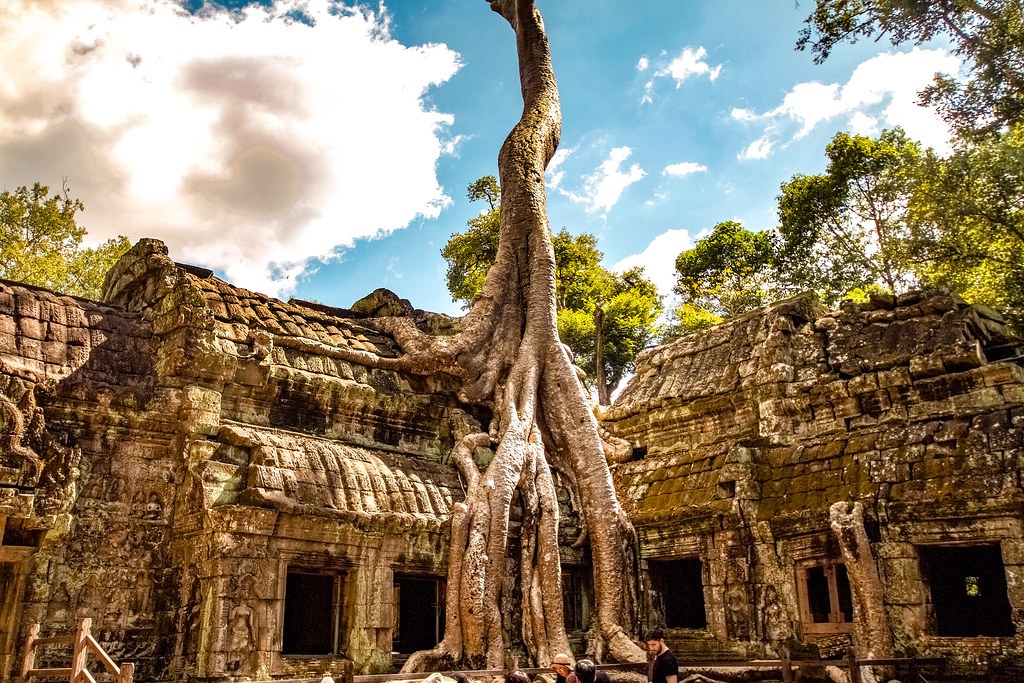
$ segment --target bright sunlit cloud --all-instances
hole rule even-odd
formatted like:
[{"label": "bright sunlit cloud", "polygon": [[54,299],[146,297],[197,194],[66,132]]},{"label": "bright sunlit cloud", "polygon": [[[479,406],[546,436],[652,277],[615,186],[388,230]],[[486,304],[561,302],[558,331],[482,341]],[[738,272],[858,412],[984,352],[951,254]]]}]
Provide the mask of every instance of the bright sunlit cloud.
[{"label": "bright sunlit cloud", "polygon": [[677,281],[675,266],[677,256],[692,246],[690,235],[685,229],[671,229],[656,236],[642,252],[625,257],[612,266],[613,272],[623,272],[635,266],[642,266],[647,277],[657,286],[659,293],[666,296],[671,294]]},{"label": "bright sunlit cloud", "polygon": [[685,176],[701,172],[707,172],[707,166],[693,162],[680,162],[682,163],[671,164],[665,167],[662,172],[663,175],[672,176]]},{"label": "bright sunlit cloud", "polygon": [[627,187],[637,182],[648,174],[637,164],[632,164],[626,171],[621,168],[632,152],[631,148],[624,146],[612,149],[608,157],[584,182],[584,194],[570,194],[574,201],[585,203],[587,213],[600,212],[605,215],[614,207]]},{"label": "bright sunlit cloud", "polygon": [[880,54],[860,64],[845,84],[799,83],[788,92],[779,106],[760,114],[748,109],[734,109],[731,115],[734,120],[749,123],[763,123],[765,127],[762,136],[749,145],[738,157],[748,159],[760,159],[768,157],[777,143],[787,144],[805,137],[820,124],[842,118],[844,127],[866,134],[875,134],[882,128],[903,127],[910,136],[941,151],[947,150],[951,130],[934,110],[917,105],[918,93],[931,83],[935,73],[957,74],[960,64],[959,59],[942,49],[924,50],[916,47],[909,52]]},{"label": "bright sunlit cloud", "polygon": [[[450,201],[437,181],[435,166],[442,153],[456,153],[460,139],[445,135],[454,118],[423,104],[426,91],[448,80],[460,67],[459,56],[444,45],[404,46],[389,36],[386,18],[372,8],[344,8],[327,0],[286,0],[269,7],[250,6],[241,13],[207,11],[201,16],[189,16],[174,0],[79,0],[73,3],[7,0],[0,15],[0,55],[6,76],[0,81],[0,175],[9,186],[42,181],[58,188],[63,177],[87,208],[81,219],[93,238],[159,236],[177,258],[220,269],[235,283],[274,294],[289,290],[314,258],[328,258],[357,238],[392,232],[418,217],[435,217]],[[314,26],[288,18],[290,12],[301,9]]]},{"label": "bright sunlit cloud", "polygon": [[[690,47],[685,47],[678,56],[669,60],[662,60],[662,64],[645,84],[641,104],[648,104],[653,103],[653,93],[658,79],[670,78],[674,80],[677,90],[688,78],[705,76],[711,81],[715,81],[721,73],[722,65],[711,65],[706,62],[707,50],[702,46],[695,49]],[[637,65],[638,71],[644,72],[652,65],[648,57],[642,57]],[[667,57],[664,52],[661,57]]]}]

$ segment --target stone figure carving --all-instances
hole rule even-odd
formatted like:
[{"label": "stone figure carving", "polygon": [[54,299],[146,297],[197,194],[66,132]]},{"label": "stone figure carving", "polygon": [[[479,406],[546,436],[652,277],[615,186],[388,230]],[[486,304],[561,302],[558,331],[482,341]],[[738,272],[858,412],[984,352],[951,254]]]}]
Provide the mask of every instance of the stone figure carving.
[{"label": "stone figure carving", "polygon": [[253,655],[256,649],[257,618],[256,611],[250,603],[255,599],[255,578],[251,575],[246,575],[240,579],[238,595],[241,601],[230,610],[228,621],[228,633],[229,641],[227,667],[228,671],[245,674],[251,671]]}]

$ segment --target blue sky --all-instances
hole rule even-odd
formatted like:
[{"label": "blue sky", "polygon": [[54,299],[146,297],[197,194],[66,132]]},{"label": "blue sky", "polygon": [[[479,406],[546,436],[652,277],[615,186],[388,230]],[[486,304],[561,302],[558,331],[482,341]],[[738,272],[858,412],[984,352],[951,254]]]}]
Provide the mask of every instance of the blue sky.
[{"label": "blue sky", "polygon": [[[497,150],[521,111],[513,32],[482,0],[397,0],[355,8],[326,0],[294,0],[206,7],[163,0],[7,0],[0,21],[0,186],[7,189],[39,180],[57,188],[64,179],[87,208],[80,221],[96,240],[113,234],[164,239],[174,259],[209,266],[234,283],[283,297],[296,296],[344,307],[377,287],[388,287],[421,308],[458,313],[444,287],[443,243],[483,207],[465,201],[465,186],[482,175],[495,174]],[[720,220],[740,220],[753,230],[773,227],[778,186],[795,174],[823,171],[825,143],[839,130],[871,133],[898,124],[930,145],[942,147],[947,133],[931,113],[914,105],[915,94],[936,70],[954,71],[958,64],[939,46],[897,51],[882,42],[843,46],[821,67],[793,48],[810,0],[593,0],[587,3],[537,0],[548,29],[562,101],[563,133],[560,151],[549,173],[549,216],[553,228],[596,234],[609,268],[643,264],[667,294],[675,255]]]}]

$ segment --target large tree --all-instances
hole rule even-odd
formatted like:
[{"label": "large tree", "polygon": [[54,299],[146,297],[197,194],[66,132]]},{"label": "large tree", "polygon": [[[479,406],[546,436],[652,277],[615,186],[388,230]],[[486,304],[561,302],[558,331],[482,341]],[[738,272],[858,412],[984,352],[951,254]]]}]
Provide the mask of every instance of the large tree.
[{"label": "large tree", "polygon": [[95,299],[99,298],[105,274],[131,245],[125,237],[113,238],[95,247],[82,249],[81,244],[87,232],[85,228],[77,224],[76,214],[84,209],[82,202],[72,197],[66,185],[61,193],[49,196],[49,187],[36,183],[30,188],[24,186],[0,193],[0,278],[44,287],[72,295]]},{"label": "large tree", "polygon": [[[597,247],[597,238],[587,233],[574,236],[564,229],[552,236],[555,264],[555,298],[559,337],[572,351],[579,366],[584,370],[587,384],[597,390],[599,404],[608,405],[612,394],[623,377],[632,370],[637,355],[657,334],[657,319],[661,312],[661,299],[653,282],[646,277],[640,266],[615,274],[601,265],[603,254]],[[454,300],[461,301],[468,307],[481,292],[488,271],[497,258],[499,235],[500,198],[498,181],[492,176],[485,176],[469,186],[467,196],[472,200],[486,200],[489,208],[467,221],[468,230],[452,235],[441,254],[448,263],[447,286]]]},{"label": "large tree", "polygon": [[[466,498],[453,511],[447,590],[447,617],[444,639],[435,649],[414,654],[406,663],[406,671],[461,666],[503,667],[508,644],[502,628],[501,592],[506,585],[508,538],[512,505],[521,506],[519,575],[523,641],[534,659],[543,662],[569,646],[563,623],[555,471],[574,489],[589,536],[596,598],[594,651],[622,660],[643,661],[643,651],[628,637],[633,627],[632,528],[617,500],[600,430],[565,347],[559,342],[556,323],[554,250],[546,213],[544,171],[558,144],[561,122],[558,95],[542,19],[532,0],[495,0],[490,6],[514,28],[525,110],[499,151],[501,202],[498,252],[480,294],[455,337],[433,337],[419,332],[408,318],[379,318],[375,323],[392,334],[405,352],[400,359],[377,359],[377,363],[421,372],[448,371],[462,379],[461,400],[489,408],[490,424],[466,431],[451,455],[467,483]],[[494,457],[482,472],[471,457],[476,447],[496,444]]]},{"label": "large tree", "polygon": [[915,239],[912,246],[920,256],[922,279],[929,284],[944,286],[959,292],[970,302],[986,304],[1004,312],[1017,330],[1024,333],[1024,124],[1017,124],[1000,136],[995,136],[963,149],[946,160],[930,153],[924,159],[911,203]]},{"label": "large tree", "polygon": [[917,283],[915,255],[910,251],[910,232],[909,201],[921,158],[920,146],[897,128],[880,134],[877,138],[838,132],[825,150],[829,163],[825,173],[811,176],[798,175],[783,185],[779,199],[780,241],[774,260],[781,278],[790,288],[816,290],[829,305],[856,290],[878,289],[892,293],[904,291]]},{"label": "large tree", "polygon": [[937,106],[947,119],[962,133],[986,132],[1000,129],[1024,116],[1024,7],[1019,0],[817,0],[797,45],[798,49],[811,48],[816,62],[824,61],[838,44],[871,37],[888,39],[895,45],[903,43],[921,44],[938,37],[949,38],[956,54],[964,60],[967,79],[962,82],[947,74],[937,75],[935,83],[923,93],[924,100]]}]

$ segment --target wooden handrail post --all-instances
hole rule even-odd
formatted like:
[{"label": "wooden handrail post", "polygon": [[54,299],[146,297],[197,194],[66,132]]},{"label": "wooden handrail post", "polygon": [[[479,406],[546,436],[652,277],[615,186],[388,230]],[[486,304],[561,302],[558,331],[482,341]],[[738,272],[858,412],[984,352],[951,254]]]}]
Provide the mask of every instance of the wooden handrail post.
[{"label": "wooden handrail post", "polygon": [[69,683],[80,683],[80,679],[86,667],[88,653],[87,648],[87,644],[91,629],[91,618],[85,618],[80,623],[76,635],[73,647],[73,652],[71,666],[71,673]]},{"label": "wooden handrail post", "polygon": [[120,670],[120,676],[117,683],[133,683],[134,673],[134,663],[126,663],[121,665]]},{"label": "wooden handrail post", "polygon": [[28,635],[25,642],[25,647],[20,674],[18,679],[19,683],[27,683],[29,676],[29,671],[34,668],[35,662],[35,642],[39,635],[40,631],[40,623],[35,623],[30,626]]},{"label": "wooden handrail post", "polygon": [[780,654],[780,664],[783,683],[793,683],[793,676],[790,661],[790,652],[788,647],[782,647]]},{"label": "wooden handrail post", "polygon": [[850,671],[850,677],[851,683],[862,683],[860,667],[857,661],[855,648],[852,645],[847,648],[847,658]]}]

